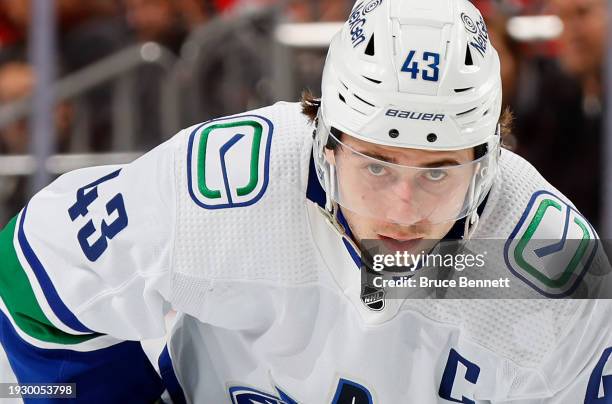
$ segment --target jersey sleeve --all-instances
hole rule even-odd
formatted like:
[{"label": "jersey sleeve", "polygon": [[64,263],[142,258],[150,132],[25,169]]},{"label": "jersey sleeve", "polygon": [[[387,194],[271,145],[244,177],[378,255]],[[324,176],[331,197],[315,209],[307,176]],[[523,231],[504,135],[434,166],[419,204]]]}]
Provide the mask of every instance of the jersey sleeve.
[{"label": "jersey sleeve", "polygon": [[76,383],[77,402],[97,403],[122,402],[153,402],[163,389],[159,377],[142,350],[139,340],[165,336],[164,314],[168,307],[167,301],[174,236],[175,196],[174,162],[177,146],[183,139],[180,134],[130,164],[82,169],[64,175],[33,197],[18,215],[0,232],[0,339],[20,383]]}]

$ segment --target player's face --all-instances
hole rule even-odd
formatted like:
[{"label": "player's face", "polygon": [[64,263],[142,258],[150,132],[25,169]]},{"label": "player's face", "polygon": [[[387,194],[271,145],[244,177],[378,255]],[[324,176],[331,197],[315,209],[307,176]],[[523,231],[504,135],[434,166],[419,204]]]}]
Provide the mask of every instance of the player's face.
[{"label": "player's face", "polygon": [[451,151],[429,151],[377,145],[359,140],[344,134],[341,140],[343,144],[333,152],[328,151],[327,157],[335,165],[342,211],[356,240],[379,239],[391,250],[409,250],[425,247],[422,240],[438,240],[444,237],[455,223],[454,219],[462,209],[475,170],[469,163],[474,160],[474,149]]}]

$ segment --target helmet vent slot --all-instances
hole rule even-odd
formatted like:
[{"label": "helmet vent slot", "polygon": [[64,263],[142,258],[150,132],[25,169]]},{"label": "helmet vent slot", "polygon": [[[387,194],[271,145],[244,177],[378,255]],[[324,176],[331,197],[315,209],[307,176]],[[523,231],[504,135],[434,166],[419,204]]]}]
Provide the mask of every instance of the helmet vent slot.
[{"label": "helmet vent slot", "polygon": [[354,107],[351,106],[352,109],[358,113],[362,115],[367,115],[367,114],[359,110]]},{"label": "helmet vent slot", "polygon": [[460,88],[454,89],[455,93],[460,93],[472,90],[473,89],[475,88],[473,87],[469,87],[467,88]]},{"label": "helmet vent slot", "polygon": [[365,50],[365,54],[370,56],[374,56],[375,54],[374,35],[375,34],[372,34],[369,41],[367,46]]},{"label": "helmet vent slot", "polygon": [[372,107],[375,107],[375,105],[363,99],[357,95],[355,94],[353,94],[355,98],[356,98],[362,102]]},{"label": "helmet vent slot", "polygon": [[340,80],[340,82],[344,88],[348,90],[348,86],[343,82]]},{"label": "helmet vent slot", "polygon": [[470,109],[466,111],[459,113],[456,115],[457,117],[466,115],[476,110],[477,109],[476,107],[471,109]]},{"label": "helmet vent slot", "polygon": [[469,45],[466,47],[465,64],[467,66],[473,66],[474,64],[472,55]]},{"label": "helmet vent slot", "polygon": [[380,80],[376,80],[372,78],[364,76],[361,76],[368,80],[376,84],[380,84],[381,82]]},{"label": "helmet vent slot", "polygon": [[344,96],[343,95],[339,93],[338,95],[340,100],[346,104],[346,100]]}]

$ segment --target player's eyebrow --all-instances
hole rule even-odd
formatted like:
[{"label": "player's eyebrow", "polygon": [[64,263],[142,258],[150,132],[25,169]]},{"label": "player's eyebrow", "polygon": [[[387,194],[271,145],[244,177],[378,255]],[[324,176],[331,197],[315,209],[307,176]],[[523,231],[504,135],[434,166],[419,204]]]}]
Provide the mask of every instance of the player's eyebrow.
[{"label": "player's eyebrow", "polygon": [[444,159],[438,160],[426,163],[427,164],[420,165],[420,167],[429,168],[443,167],[450,166],[455,166],[464,164],[453,158],[446,158]]},{"label": "player's eyebrow", "polygon": [[360,153],[368,157],[386,162],[394,164],[398,164],[397,159],[393,157],[371,152],[356,150]]}]

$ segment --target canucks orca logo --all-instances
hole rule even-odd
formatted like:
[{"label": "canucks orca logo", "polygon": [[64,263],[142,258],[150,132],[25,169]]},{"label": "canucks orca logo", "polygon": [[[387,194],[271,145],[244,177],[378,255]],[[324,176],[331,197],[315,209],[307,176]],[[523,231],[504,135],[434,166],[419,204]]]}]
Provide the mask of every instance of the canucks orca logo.
[{"label": "canucks orca logo", "polygon": [[271,394],[265,393],[252,388],[240,386],[234,386],[229,388],[229,393],[233,404],[299,404],[276,386],[276,389],[279,395],[276,397]]},{"label": "canucks orca logo", "polygon": [[[233,386],[228,389],[233,404],[299,404],[293,399],[279,388],[275,387],[279,396],[257,390],[253,388],[240,386]],[[371,393],[368,388],[361,384],[344,378],[339,378],[336,390],[331,400],[331,404],[373,404],[374,401]]]},{"label": "canucks orca logo", "polygon": [[264,194],[268,185],[270,150],[273,125],[267,118],[254,115],[244,115],[211,121],[195,129],[190,137],[188,152],[188,171],[189,191],[192,198],[198,205],[208,209],[232,208],[246,206],[256,203]]},{"label": "canucks orca logo", "polygon": [[506,263],[510,271],[544,296],[551,297],[562,297],[572,294],[579,285],[582,278],[590,266],[598,246],[597,238],[592,227],[580,213],[561,199],[547,191],[539,191],[533,195],[526,210],[506,243],[504,253]]}]

